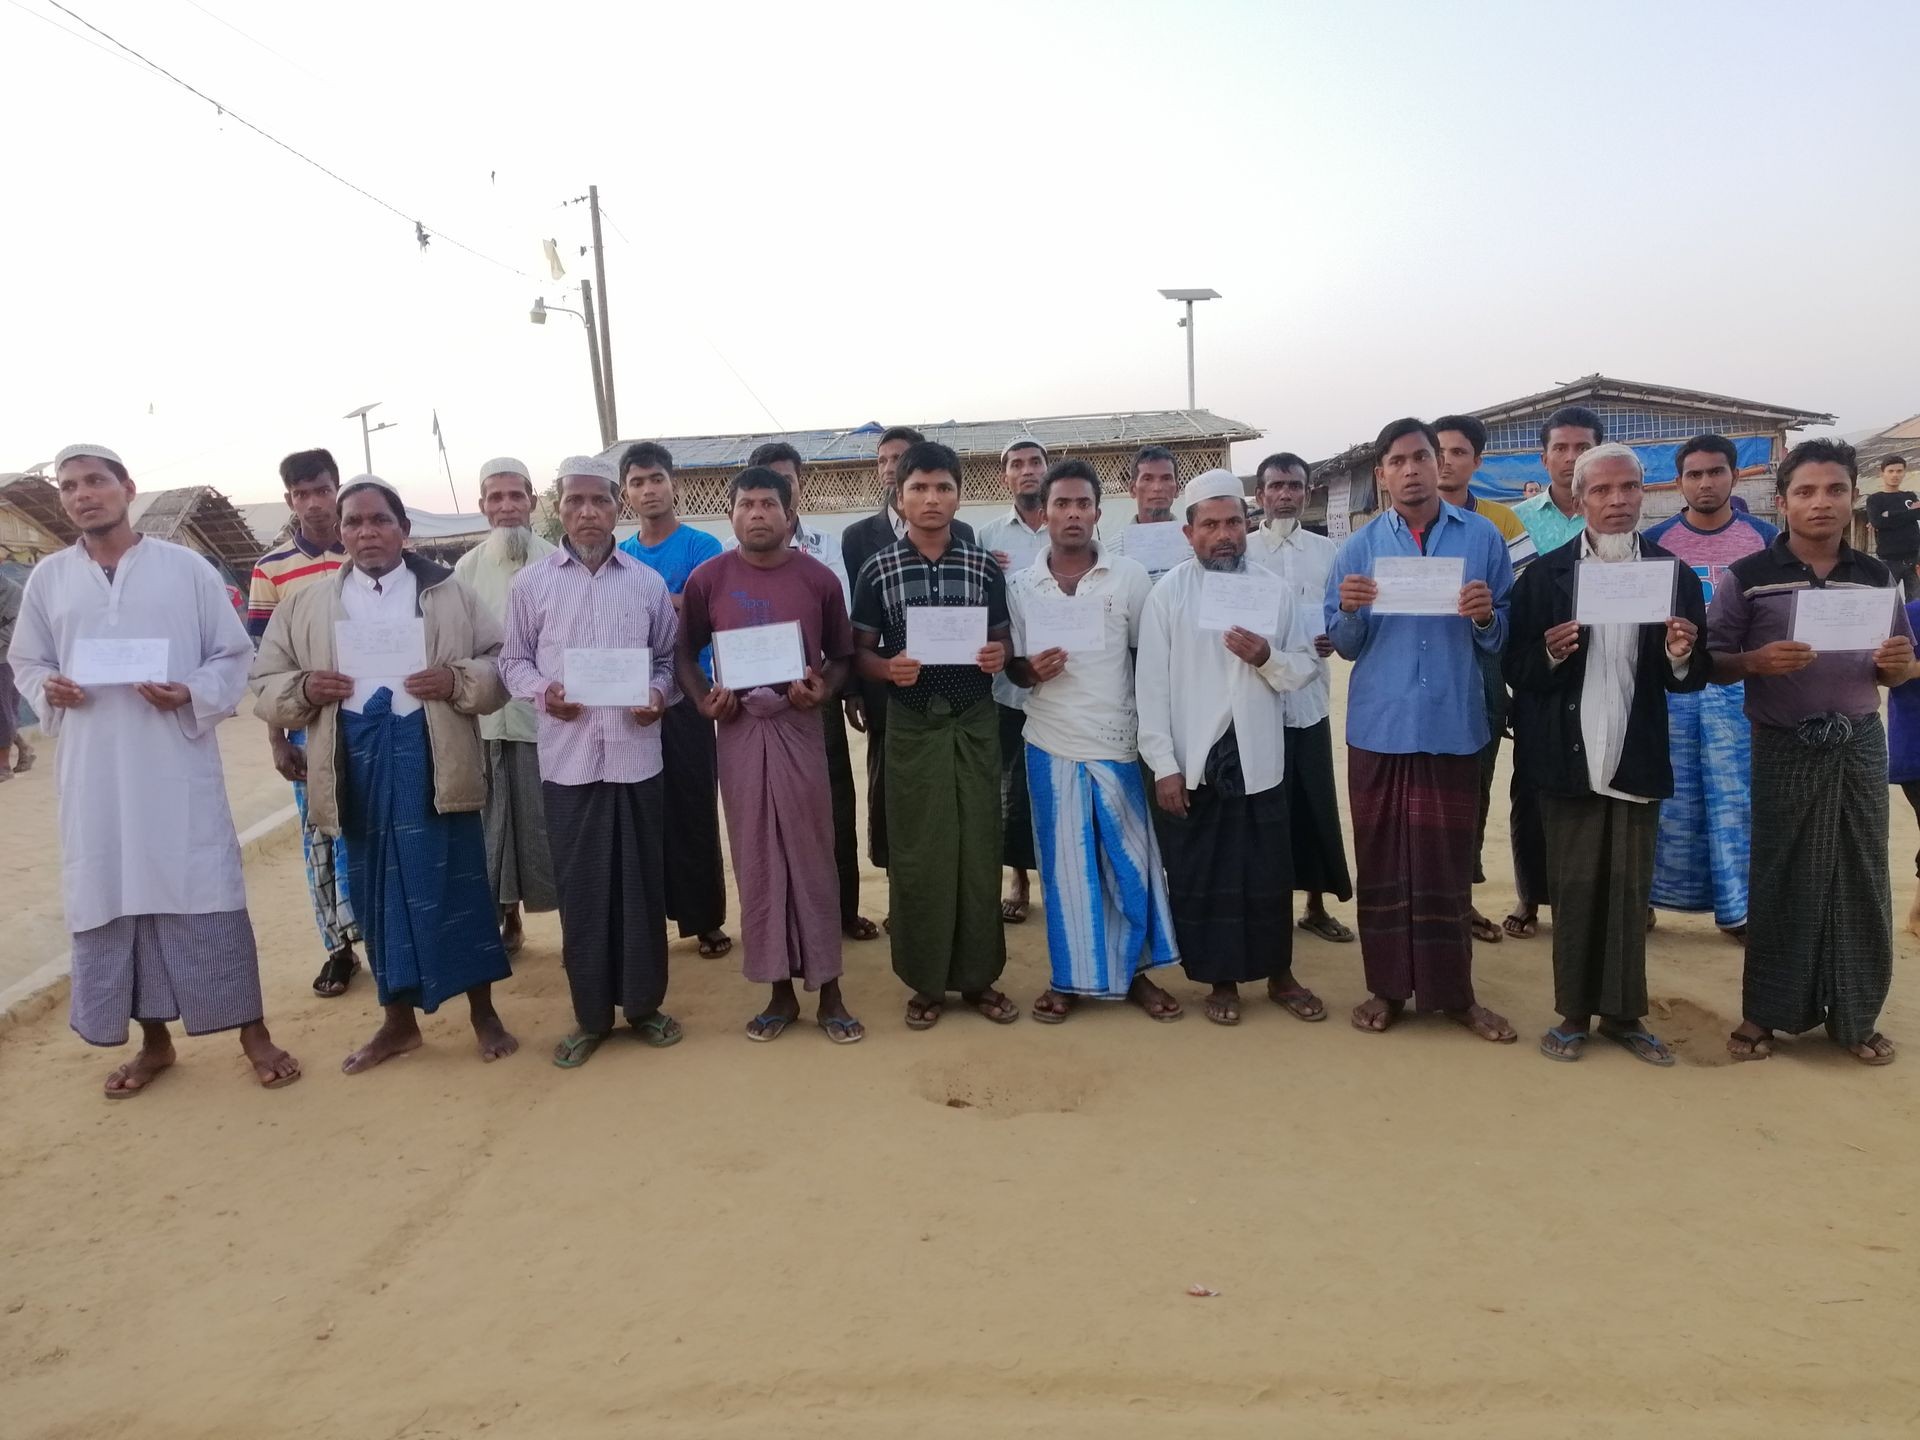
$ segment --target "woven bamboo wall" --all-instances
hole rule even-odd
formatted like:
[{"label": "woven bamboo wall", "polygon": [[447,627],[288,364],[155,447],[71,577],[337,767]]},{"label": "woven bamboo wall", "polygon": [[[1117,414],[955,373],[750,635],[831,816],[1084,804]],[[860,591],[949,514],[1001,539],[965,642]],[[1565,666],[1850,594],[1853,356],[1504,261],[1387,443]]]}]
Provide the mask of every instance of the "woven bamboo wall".
[{"label": "woven bamboo wall", "polygon": [[[808,467],[803,478],[799,509],[806,514],[869,512],[879,509],[882,498],[875,465],[865,460],[854,462],[820,462]],[[712,517],[726,513],[725,490],[737,468],[685,468],[677,472],[681,516]],[[996,455],[963,456],[962,503],[969,505],[996,504],[1006,499],[1002,468]],[[1139,446],[1056,452],[1052,459],[1077,458],[1093,463],[1107,495],[1127,494],[1132,458]],[[1167,446],[1175,454],[1177,479],[1182,483],[1209,468],[1230,467],[1228,447],[1224,441],[1173,442]]]}]

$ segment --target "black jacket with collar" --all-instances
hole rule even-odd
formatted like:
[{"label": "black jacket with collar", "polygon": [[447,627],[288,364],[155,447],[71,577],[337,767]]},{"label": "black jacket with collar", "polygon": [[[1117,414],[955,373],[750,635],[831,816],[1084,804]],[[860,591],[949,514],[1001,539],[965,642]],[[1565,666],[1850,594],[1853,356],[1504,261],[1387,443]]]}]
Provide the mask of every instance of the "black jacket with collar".
[{"label": "black jacket with collar", "polygon": [[[1575,584],[1583,537],[1578,536],[1534,561],[1517,579],[1510,594],[1509,633],[1502,671],[1514,691],[1512,713],[1517,767],[1523,778],[1548,794],[1571,797],[1591,794],[1581,719],[1582,690],[1588,655],[1588,631],[1582,628],[1580,648],[1556,667],[1549,662],[1543,637],[1548,629],[1574,619]],[[1698,633],[1686,675],[1676,677],[1666,653],[1664,626],[1642,625],[1634,686],[1620,763],[1609,783],[1613,789],[1650,799],[1665,799],[1673,794],[1666,693],[1699,691],[1710,681],[1712,662],[1705,644],[1705,609],[1701,584],[1690,566],[1676,562],[1677,591],[1673,614],[1693,623]],[[1637,537],[1642,559],[1674,557],[1643,535]]]}]

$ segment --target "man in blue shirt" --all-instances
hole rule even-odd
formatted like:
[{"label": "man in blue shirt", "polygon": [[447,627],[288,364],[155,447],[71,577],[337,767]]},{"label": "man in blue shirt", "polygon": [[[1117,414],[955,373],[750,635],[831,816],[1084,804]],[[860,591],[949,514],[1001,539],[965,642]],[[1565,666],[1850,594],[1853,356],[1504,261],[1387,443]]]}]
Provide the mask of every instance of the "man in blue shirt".
[{"label": "man in blue shirt", "polygon": [[[730,952],[732,941],[723,928],[727,904],[719,825],[716,741],[712,721],[702,716],[691,698],[682,695],[662,720],[666,911],[682,938],[698,936],[701,956],[714,959]],[[650,441],[629,446],[621,457],[620,472],[626,507],[640,519],[640,529],[619,547],[662,576],[677,613],[687,579],[698,565],[722,553],[720,540],[677,520],[673,457],[665,447]],[[701,652],[700,665],[711,674],[710,650]]]},{"label": "man in blue shirt", "polygon": [[[1512,572],[1505,541],[1490,521],[1443,502],[1438,492],[1438,437],[1427,423],[1409,417],[1387,425],[1375,443],[1375,482],[1392,506],[1342,544],[1330,574],[1325,599],[1326,632],[1338,653],[1354,662],[1348,694],[1349,795],[1355,833],[1358,927],[1370,998],[1352,1011],[1352,1025],[1367,1033],[1383,1033],[1399,1019],[1410,997],[1498,1044],[1517,1037],[1504,1018],[1476,1002],[1471,978],[1473,842],[1478,814],[1479,754],[1490,734],[1476,650],[1498,651],[1504,643]],[[1453,614],[1376,613],[1378,561],[1390,557],[1458,560],[1462,580]]]}]

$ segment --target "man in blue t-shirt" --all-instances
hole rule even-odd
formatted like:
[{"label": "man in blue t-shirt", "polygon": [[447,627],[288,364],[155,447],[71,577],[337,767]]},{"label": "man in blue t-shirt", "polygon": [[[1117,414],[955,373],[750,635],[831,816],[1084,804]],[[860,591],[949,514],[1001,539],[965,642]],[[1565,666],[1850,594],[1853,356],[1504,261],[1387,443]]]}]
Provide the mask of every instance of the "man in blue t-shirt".
[{"label": "man in blue t-shirt", "polygon": [[[723,928],[727,904],[719,825],[716,746],[713,722],[701,715],[692,699],[683,696],[668,709],[662,725],[667,916],[677,923],[680,938],[698,937],[701,956],[714,959],[729,953],[733,942]],[[625,449],[619,467],[626,507],[639,518],[640,530],[621,544],[621,549],[662,576],[677,612],[687,580],[697,566],[722,553],[719,539],[679,522],[673,456],[663,445],[642,441]],[[703,650],[699,662],[711,674],[710,652]]]}]

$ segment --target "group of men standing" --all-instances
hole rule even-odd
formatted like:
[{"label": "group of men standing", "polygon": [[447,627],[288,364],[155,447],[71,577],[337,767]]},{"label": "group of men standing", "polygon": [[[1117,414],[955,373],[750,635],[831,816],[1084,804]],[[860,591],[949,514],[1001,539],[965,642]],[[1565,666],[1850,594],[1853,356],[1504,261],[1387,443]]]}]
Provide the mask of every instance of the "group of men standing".
[{"label": "group of men standing", "polygon": [[[1679,448],[1682,514],[1641,535],[1642,461],[1577,407],[1542,427],[1548,488],[1510,511],[1467,488],[1487,438],[1473,417],[1394,421],[1373,447],[1382,513],[1339,545],[1303,527],[1308,466],[1285,451],[1258,466],[1259,525],[1231,471],[1205,471],[1179,486],[1172,454],[1149,446],[1132,462],[1133,519],[1102,536],[1099,474],[1021,437],[1001,457],[1012,509],[974,535],[958,520],[963,468],[953,451],[900,426],[881,437],[882,509],[833,540],[799,516],[804,461],[789,445],[762,445],[728,487],[729,545],[679,522],[672,455],[652,443],[558,467],[559,545],[535,536],[529,467],[501,456],[478,477],[489,536],[450,571],[409,550],[406,506],[377,476],[344,484],[325,450],[289,455],[280,468],[294,522],[255,570],[246,637],[206,563],[127,524],[132,476],[104,446],[70,446],[55,477],[81,541],[32,572],[9,658],[59,750],[76,1030],[104,1045],[143,1025],[142,1052],[108,1079],[109,1097],[137,1094],[172,1062],[166,1025],[235,1030],[263,1086],[288,1084],[300,1069],[268,1036],[213,727],[251,685],[279,770],[295,783],[326,997],[346,993],[367,950],[385,1015],[342,1068],[353,1074],[422,1044],[416,1014],[463,994],[484,1060],[518,1048],[491,999],[524,939],[523,914],[558,909],[576,1024],[552,1059],[577,1068],[625,1021],[646,1045],[672,1046],[683,1032],[666,1010],[668,922],[713,958],[731,949],[718,827],[723,808],[741,892],[745,976],[769,994],[746,1035],[771,1042],[802,1017],[795,982],[818,995],[816,1023],[837,1044],[865,1036],[841,991],[842,941],[878,935],[861,913],[848,727],[867,733],[869,856],[890,878],[889,942],[912,1030],[934,1026],[953,997],[998,1024],[1021,1013],[999,988],[1007,925],[1026,921],[1039,883],[1051,973],[1031,1016],[1060,1024],[1086,999],[1128,1000],[1159,1022],[1183,1012],[1149,972],[1178,959],[1217,1024],[1238,1024],[1244,983],[1306,1022],[1328,1010],[1292,973],[1292,930],[1353,941],[1325,899],[1353,900],[1367,990],[1350,1023],[1380,1035],[1416,1004],[1498,1044],[1517,1036],[1474,992],[1472,943],[1530,936],[1551,906],[1557,1023],[1539,1042],[1549,1059],[1578,1060],[1592,1029],[1654,1065],[1673,1055],[1645,1026],[1652,907],[1707,911],[1748,949],[1742,1024],[1728,1046],[1742,1060],[1816,1024],[1869,1065],[1895,1057],[1875,1023],[1891,972],[1885,742],[1875,689],[1915,675],[1905,611],[1877,652],[1819,654],[1790,638],[1795,593],[1830,586],[1890,587],[1887,567],[1845,545],[1856,473],[1847,446],[1810,440],[1778,467],[1786,537],[1730,506],[1738,451],[1713,434]],[[1573,612],[1584,567],[1673,558],[1677,588],[1665,623],[1582,625]],[[1516,745],[1512,799],[1518,904],[1500,927],[1473,910],[1495,753],[1505,730]],[[1462,583],[1442,614],[1379,607],[1382,560],[1456,561]],[[799,658],[777,683],[729,684],[726,632],[791,626]],[[614,705],[568,697],[584,651],[636,655],[642,690]],[[1329,657],[1351,661],[1346,724],[1355,863],[1349,871],[1334,777]],[[341,659],[347,621],[421,634],[420,654],[379,675]],[[161,641],[154,675],[135,683],[75,683],[97,640]],[[974,639],[925,659],[916,610],[957,607]],[[615,543],[622,506],[641,517],[637,535]]]}]

